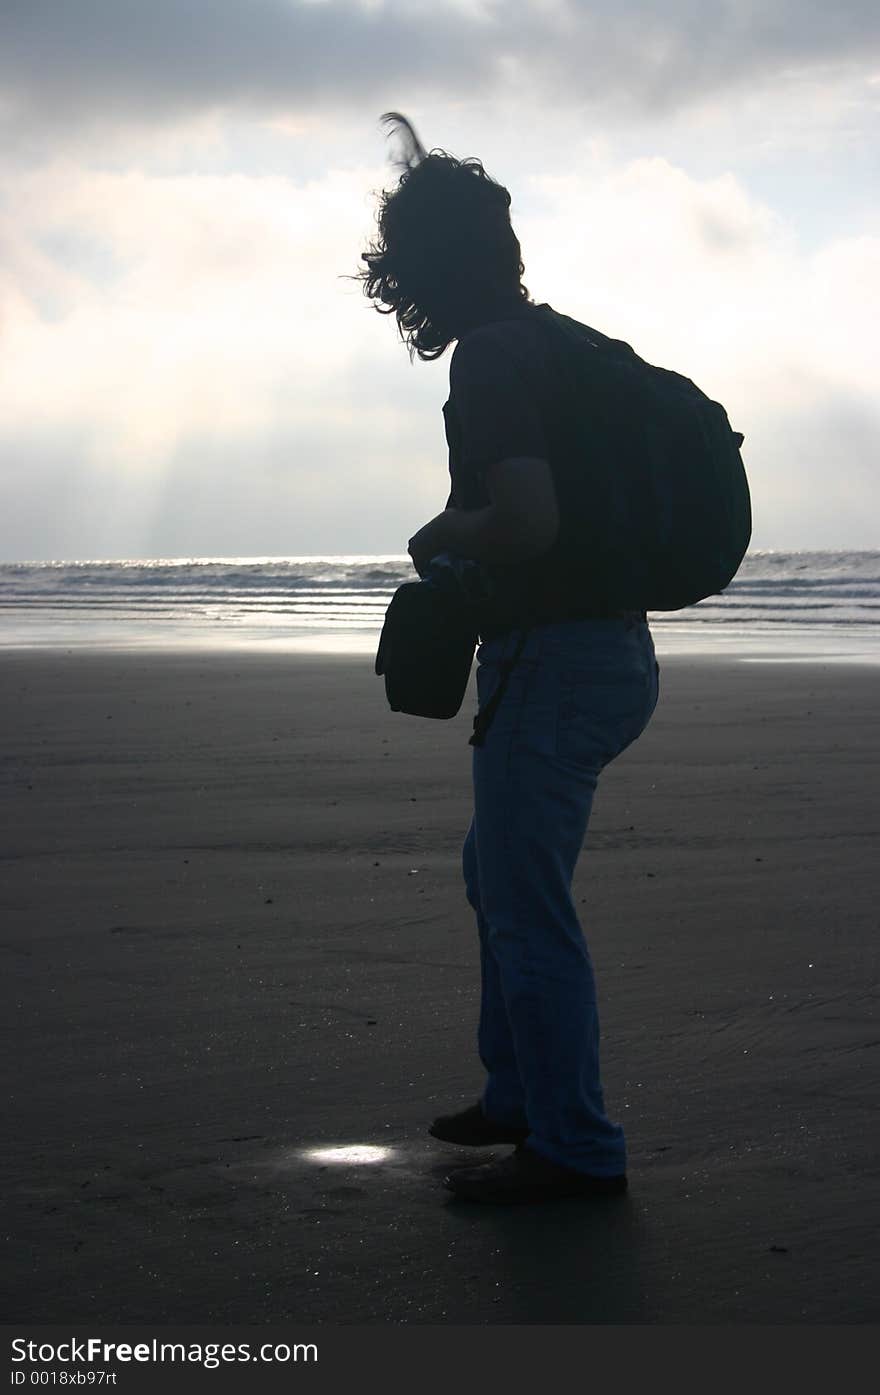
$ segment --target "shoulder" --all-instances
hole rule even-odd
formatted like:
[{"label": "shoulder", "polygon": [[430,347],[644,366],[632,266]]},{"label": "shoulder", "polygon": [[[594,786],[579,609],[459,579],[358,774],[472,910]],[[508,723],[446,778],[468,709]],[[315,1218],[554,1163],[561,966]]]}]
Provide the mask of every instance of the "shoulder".
[{"label": "shoulder", "polygon": [[450,362],[450,385],[454,388],[458,383],[464,386],[467,382],[506,379],[517,385],[540,369],[543,358],[543,331],[531,306],[533,313],[524,313],[510,319],[490,323],[473,330],[458,341]]},{"label": "shoulder", "polygon": [[495,357],[498,352],[499,339],[496,333],[497,325],[486,325],[473,330],[457,342],[450,363],[450,379],[460,377],[480,368]]}]

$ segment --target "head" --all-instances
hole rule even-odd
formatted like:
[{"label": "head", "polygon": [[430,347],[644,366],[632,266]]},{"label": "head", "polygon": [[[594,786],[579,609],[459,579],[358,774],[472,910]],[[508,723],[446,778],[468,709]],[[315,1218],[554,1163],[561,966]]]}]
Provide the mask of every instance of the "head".
[{"label": "head", "polygon": [[436,359],[467,329],[490,318],[503,305],[530,298],[521,280],[524,271],[519,244],[510,222],[510,193],[490,178],[477,158],[460,160],[441,150],[425,151],[406,118],[390,112],[383,119],[404,142],[403,170],[395,189],[381,193],[378,214],[378,238],[361,257],[367,266],[357,276],[379,313],[396,315],[400,336],[422,360]]}]

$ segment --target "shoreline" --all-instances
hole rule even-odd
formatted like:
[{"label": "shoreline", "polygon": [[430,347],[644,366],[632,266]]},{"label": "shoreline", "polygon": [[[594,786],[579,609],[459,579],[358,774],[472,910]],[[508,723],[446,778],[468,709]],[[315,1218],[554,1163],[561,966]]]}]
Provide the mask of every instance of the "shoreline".
[{"label": "shoreline", "polygon": [[[268,662],[285,659],[373,661],[379,641],[378,631],[362,638],[335,634],[297,639],[246,639],[236,642],[226,637],[218,641],[190,634],[159,639],[97,640],[4,641],[0,635],[0,664],[6,656],[34,657],[44,655],[170,656],[265,657]],[[880,666],[880,640],[854,648],[844,646],[844,636],[838,633],[830,647],[826,637],[800,634],[771,635],[747,642],[729,640],[727,644],[693,640],[673,639],[651,625],[658,661],[682,663],[739,663]]]}]

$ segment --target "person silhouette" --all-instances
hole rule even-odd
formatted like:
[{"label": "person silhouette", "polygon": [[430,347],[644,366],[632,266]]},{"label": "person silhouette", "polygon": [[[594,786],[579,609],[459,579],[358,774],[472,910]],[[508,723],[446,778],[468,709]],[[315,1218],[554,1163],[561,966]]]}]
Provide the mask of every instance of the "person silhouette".
[{"label": "person silhouette", "polygon": [[491,724],[472,749],[474,810],[461,853],[466,896],[476,915],[480,944],[481,994],[477,1046],[487,1079],[480,1100],[464,1110],[436,1118],[428,1131],[436,1140],[471,1146],[515,1145],[509,1156],[450,1172],[444,1182],[456,1197],[470,1201],[515,1202],[622,1193],[627,1186],[625,1133],[606,1113],[600,1074],[597,998],[591,958],[572,898],[572,878],[585,837],[599,772],[644,732],[659,699],[659,668],[645,611],[613,610],[573,585],[557,556],[563,503],[556,480],[567,450],[561,380],[548,349],[540,312],[524,284],[520,244],[510,222],[510,192],[490,177],[479,160],[423,148],[406,116],[389,112],[383,119],[403,148],[398,185],[381,196],[377,238],[363,254],[362,288],[381,314],[394,314],[411,359],[434,360],[456,341],[450,365],[450,392],[443,409],[451,487],[446,507],[409,538],[408,551],[420,576],[442,551],[473,559],[484,569],[488,596],[479,626],[477,685],[481,710],[499,693]]}]

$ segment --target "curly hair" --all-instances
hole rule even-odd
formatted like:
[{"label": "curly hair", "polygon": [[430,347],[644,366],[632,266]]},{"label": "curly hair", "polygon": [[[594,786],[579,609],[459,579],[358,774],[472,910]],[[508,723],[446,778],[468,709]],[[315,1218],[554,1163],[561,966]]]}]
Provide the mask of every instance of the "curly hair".
[{"label": "curly hair", "polygon": [[437,359],[462,330],[502,303],[530,299],[528,289],[520,282],[524,271],[519,242],[512,229],[509,213],[511,198],[509,191],[491,178],[476,157],[460,160],[439,148],[426,153],[409,121],[398,113],[387,113],[382,118],[404,142],[404,159],[394,162],[403,167],[396,189],[382,192],[377,216],[378,237],[361,256],[367,267],[355,276],[380,314],[395,314],[401,339],[407,343],[410,358]]}]

